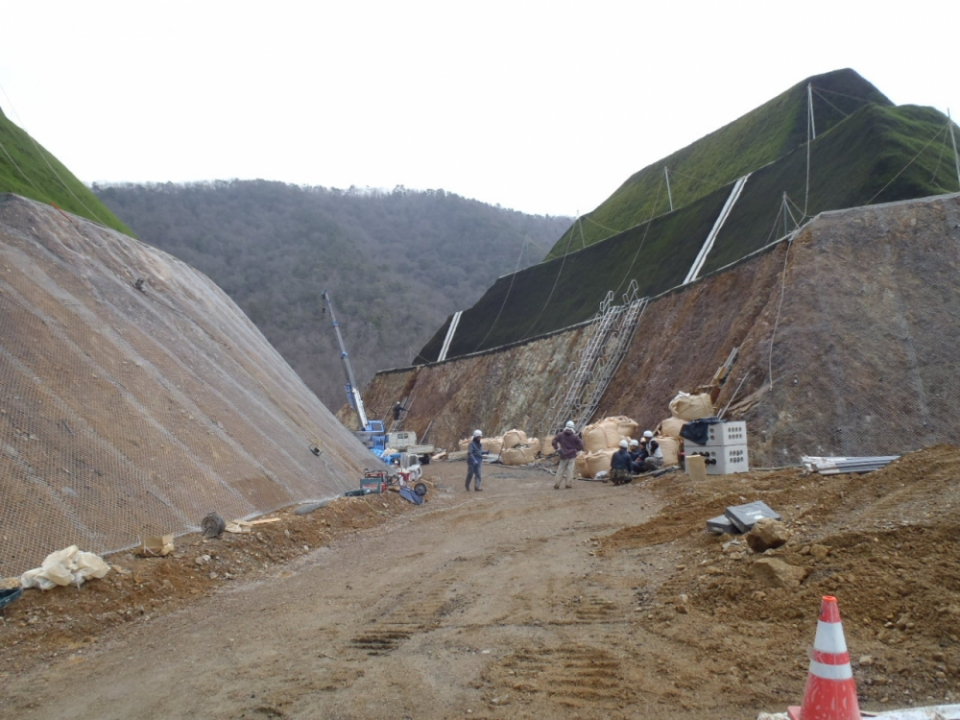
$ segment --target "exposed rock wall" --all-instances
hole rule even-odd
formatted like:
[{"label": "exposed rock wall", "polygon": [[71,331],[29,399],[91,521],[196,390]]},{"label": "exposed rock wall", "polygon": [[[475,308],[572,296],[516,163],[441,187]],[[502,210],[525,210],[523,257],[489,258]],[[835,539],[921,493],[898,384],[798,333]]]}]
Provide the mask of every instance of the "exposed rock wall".
[{"label": "exposed rock wall", "polygon": [[576,366],[587,326],[580,326],[567,332],[556,333],[531,342],[434,365],[379,373],[364,391],[364,402],[374,415],[385,414],[397,400],[408,396],[409,412],[404,416],[403,429],[415,431],[420,438],[429,429],[428,440],[439,447],[456,450],[458,439],[469,437],[476,428],[488,435],[498,435],[514,427],[539,432],[552,397],[564,375]]},{"label": "exposed rock wall", "polygon": [[[47,553],[74,544],[98,553],[136,544],[141,536],[195,530],[206,513],[216,511],[227,520],[258,514],[305,499],[329,497],[355,486],[370,454],[314,396],[236,305],[206,277],[170,256],[129,237],[13,195],[0,195],[0,499],[0,576],[15,575],[40,563]],[[310,450],[315,443],[324,451],[318,456]]]},{"label": "exposed rock wall", "polygon": [[[960,386],[956,381],[960,326],[960,195],[824,213],[808,223],[793,241],[777,244],[692,284],[657,297],[648,306],[624,360],[600,404],[595,417],[626,414],[651,428],[669,415],[668,402],[677,394],[707,383],[735,346],[740,356],[717,401],[718,412],[730,405],[726,417],[746,419],[753,467],[798,463],[800,455],[891,455],[960,437]],[[537,433],[551,393],[576,357],[588,329],[581,328],[496,352],[405,371],[380,373],[365,391],[371,401],[391,404],[404,393],[430,399],[412,406],[406,428],[424,428],[433,419],[432,434],[437,444],[450,445],[474,426],[499,432],[515,425]]]}]

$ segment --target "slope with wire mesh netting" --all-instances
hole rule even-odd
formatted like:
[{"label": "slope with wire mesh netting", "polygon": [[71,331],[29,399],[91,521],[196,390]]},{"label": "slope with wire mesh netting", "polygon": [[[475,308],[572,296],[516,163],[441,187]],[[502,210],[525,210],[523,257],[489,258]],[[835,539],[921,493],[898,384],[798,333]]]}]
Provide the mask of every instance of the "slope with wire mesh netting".
[{"label": "slope with wire mesh netting", "polygon": [[[671,212],[664,213],[590,245],[587,224],[582,217],[565,239],[560,256],[514,275],[500,278],[472,308],[464,311],[446,357],[451,358],[527,339],[590,318],[607,292],[637,280],[642,295],[654,296],[723,267],[787,235],[804,221],[824,211],[945,194],[960,189],[951,121],[936,109],[916,106],[890,106],[881,95],[882,102],[859,102],[859,108],[829,107],[839,121],[817,123],[812,115],[804,119],[812,141],[793,147],[778,159],[752,171],[739,188],[733,181]],[[426,360],[436,359],[449,321],[418,354]],[[816,98],[826,94],[810,85],[808,110],[816,111]],[[655,214],[667,180],[659,173],[661,186],[653,192]],[[702,263],[691,277],[688,273],[702,249]],[[764,106],[766,117],[770,106],[783,104],[785,95]],[[737,144],[747,142],[740,134],[726,137]],[[706,238],[713,237],[712,245],[705,247]]]}]

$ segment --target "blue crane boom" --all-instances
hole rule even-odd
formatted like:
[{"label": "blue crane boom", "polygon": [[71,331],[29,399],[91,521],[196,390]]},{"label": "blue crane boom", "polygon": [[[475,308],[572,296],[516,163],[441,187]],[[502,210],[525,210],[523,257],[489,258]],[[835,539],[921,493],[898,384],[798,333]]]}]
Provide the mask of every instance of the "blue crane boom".
[{"label": "blue crane boom", "polygon": [[322,291],[322,297],[329,312],[339,345],[341,358],[347,378],[347,383],[345,387],[349,405],[357,412],[361,426],[360,430],[356,433],[363,443],[379,457],[385,448],[386,438],[383,422],[378,420],[369,420],[367,416],[360,391],[357,387],[352,367],[328,291]]}]

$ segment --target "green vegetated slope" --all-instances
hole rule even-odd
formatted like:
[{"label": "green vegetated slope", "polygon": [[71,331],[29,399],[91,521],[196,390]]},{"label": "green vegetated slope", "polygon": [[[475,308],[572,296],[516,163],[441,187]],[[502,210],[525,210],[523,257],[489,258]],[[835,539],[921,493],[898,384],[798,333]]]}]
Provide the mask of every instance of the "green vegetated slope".
[{"label": "green vegetated slope", "polygon": [[0,111],[0,192],[7,192],[48,204],[52,204],[64,210],[130,235],[131,231],[111,212],[100,201],[91,191],[51,154],[8,118]]},{"label": "green vegetated slope", "polygon": [[[810,145],[809,195],[807,149],[805,141],[773,161],[751,168],[740,168],[733,175],[752,172],[698,276],[720,269],[790,232],[798,222],[824,211],[960,191],[946,116],[931,108],[891,105],[875,90],[879,103],[862,103],[835,123],[818,123],[816,140]],[[655,295],[675,287],[684,280],[732,189],[733,181],[673,211],[583,248],[580,235],[565,234],[559,256],[514,276],[500,278],[476,305],[463,314],[446,357],[454,357],[528,339],[592,317],[609,290],[620,294],[636,279],[642,295]],[[449,325],[449,318],[419,354],[433,361],[437,359]],[[791,213],[783,215],[784,193]],[[784,125],[775,114],[770,117],[781,129]],[[738,134],[734,143],[739,147],[743,139]]]},{"label": "green vegetated slope", "polygon": [[93,187],[106,204],[135,229],[143,240],[168,252],[208,275],[239,305],[311,389],[332,409],[345,403],[343,367],[329,314],[323,313],[322,291],[329,290],[358,382],[363,385],[377,370],[410,365],[417,351],[450,312],[473,304],[499,276],[541,261],[550,245],[569,223],[569,218],[533,216],[470,200],[442,191],[349,191],[262,181],[219,181],[214,183],[104,186]]},{"label": "green vegetated slope", "polygon": [[[946,117],[936,109],[913,106],[868,105],[857,111],[844,122],[818,137],[810,148],[810,192],[806,196],[807,146],[796,149],[775,163],[762,168],[751,175],[704,265],[701,276],[733,262],[788,233],[804,218],[825,211],[949,193],[960,191]],[[782,209],[784,192],[788,195],[789,214],[785,218]]]},{"label": "green vegetated slope", "polygon": [[562,255],[569,236],[575,235],[575,245],[590,245],[656,216],[670,211],[664,168],[668,168],[673,206],[676,210],[734,181],[739,177],[779,158],[805,143],[807,136],[808,85],[812,88],[813,103],[817,133],[821,135],[866,104],[892,105],[890,101],[872,85],[850,68],[808,78],[756,109],[688,146],[637,172],[577,226],[572,226],[548,253],[548,259]]}]

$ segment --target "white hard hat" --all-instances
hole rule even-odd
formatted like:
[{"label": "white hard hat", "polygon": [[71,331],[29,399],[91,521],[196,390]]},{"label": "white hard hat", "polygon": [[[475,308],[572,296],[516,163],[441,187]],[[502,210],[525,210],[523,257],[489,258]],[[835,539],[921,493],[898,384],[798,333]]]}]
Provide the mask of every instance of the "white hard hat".
[{"label": "white hard hat", "polygon": [[619,444],[621,448],[627,448],[628,446],[628,442],[625,440],[621,440]]},{"label": "white hard hat", "polygon": [[630,446],[639,446],[639,441],[636,439],[632,439],[630,442]]},{"label": "white hard hat", "polygon": [[643,437],[649,439],[650,439],[654,437],[654,435],[652,431],[648,430],[643,432]]},{"label": "white hard hat", "polygon": [[483,432],[479,429],[476,429],[473,434],[474,437],[482,437]]},{"label": "white hard hat", "polygon": [[575,425],[573,421],[567,421],[565,425],[566,428],[571,429],[575,429]]}]

